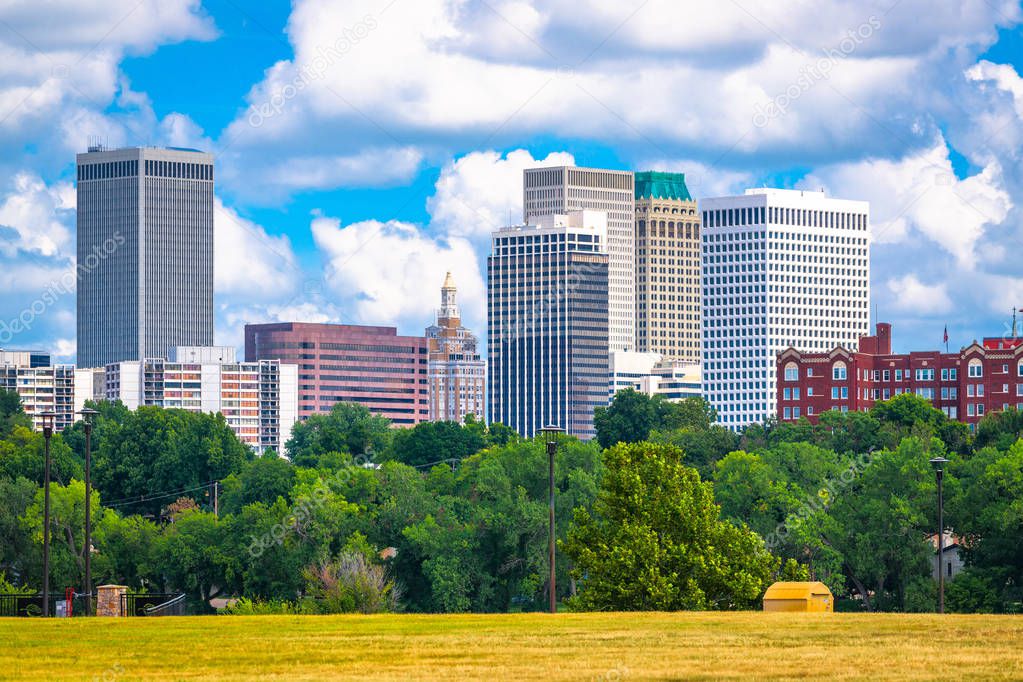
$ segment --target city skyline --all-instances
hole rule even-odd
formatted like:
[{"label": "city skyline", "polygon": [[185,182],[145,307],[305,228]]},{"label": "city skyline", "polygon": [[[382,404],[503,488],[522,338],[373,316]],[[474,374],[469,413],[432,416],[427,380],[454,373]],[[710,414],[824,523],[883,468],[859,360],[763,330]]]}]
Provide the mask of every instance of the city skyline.
[{"label": "city skyline", "polygon": [[[1023,305],[1023,283],[1012,262],[1022,240],[1019,205],[1023,174],[1016,150],[1023,136],[1018,3],[969,4],[955,11],[907,2],[791,9],[729,5],[714,12],[678,3],[654,2],[565,9],[558,3],[516,3],[495,13],[473,5],[459,13],[443,3],[420,2],[406,10],[382,2],[266,4],[252,8],[170,1],[158,19],[152,8],[121,3],[63,13],[21,7],[5,17],[0,39],[16,67],[1,79],[0,249],[4,294],[0,303],[0,347],[52,349],[58,361],[74,360],[74,294],[63,291],[62,276],[74,270],[74,156],[98,138],[111,147],[146,145],[195,147],[214,154],[218,168],[215,342],[241,348],[244,323],[297,320],[394,325],[412,335],[431,322],[434,292],[421,281],[440,281],[449,269],[459,284],[465,326],[484,329],[484,265],[490,232],[522,213],[521,170],[542,165],[683,172],[697,201],[761,186],[809,189],[871,202],[873,321],[890,320],[900,328],[897,351],[925,349],[940,343],[946,325],[954,347],[1007,331],[1010,309]],[[422,86],[408,91],[395,80],[401,63]],[[655,106],[641,106],[652,82],[663,84]],[[626,55],[633,60],[635,80],[620,69]],[[448,67],[453,58],[466,65],[454,75]]]}]

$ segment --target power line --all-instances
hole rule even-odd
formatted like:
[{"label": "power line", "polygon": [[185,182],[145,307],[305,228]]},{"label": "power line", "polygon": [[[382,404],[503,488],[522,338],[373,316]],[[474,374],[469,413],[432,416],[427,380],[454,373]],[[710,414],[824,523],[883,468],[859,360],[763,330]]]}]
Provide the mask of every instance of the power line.
[{"label": "power line", "polygon": [[162,491],[151,494],[147,493],[142,495],[116,499],[110,502],[101,502],[103,507],[110,508],[156,500],[209,488],[209,486],[221,481],[210,481],[194,487],[168,491]]}]

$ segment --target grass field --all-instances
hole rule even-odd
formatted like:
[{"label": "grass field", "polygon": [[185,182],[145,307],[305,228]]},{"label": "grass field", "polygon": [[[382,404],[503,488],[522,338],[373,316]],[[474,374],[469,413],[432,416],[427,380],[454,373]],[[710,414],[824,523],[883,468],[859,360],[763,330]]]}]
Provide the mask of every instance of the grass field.
[{"label": "grass field", "polygon": [[58,677],[105,680],[162,679],[457,679],[512,680],[775,679],[832,677],[842,679],[932,679],[940,676],[962,679],[1023,679],[1023,617],[829,614],[768,614],[742,613],[498,615],[430,616],[281,616],[42,620],[38,619],[0,619],[0,678],[47,679]]}]

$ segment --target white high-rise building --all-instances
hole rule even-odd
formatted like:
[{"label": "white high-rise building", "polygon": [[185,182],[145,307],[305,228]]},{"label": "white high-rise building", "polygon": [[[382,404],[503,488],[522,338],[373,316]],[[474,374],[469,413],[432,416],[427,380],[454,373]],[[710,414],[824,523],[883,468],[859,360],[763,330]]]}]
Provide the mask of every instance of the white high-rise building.
[{"label": "white high-rise building", "polygon": [[810,351],[827,351],[837,346],[856,348],[859,337],[869,333],[870,277],[869,203],[860,201],[833,199],[820,192],[771,189],[749,189],[744,195],[700,200],[704,231],[702,241],[703,299],[703,394],[717,411],[720,424],[737,430],[751,423],[763,421],[776,414],[776,354],[789,347]]},{"label": "white high-rise building", "polygon": [[149,358],[142,361],[126,361],[107,365],[103,376],[102,399],[120,400],[130,409],[148,405],[192,411],[223,414],[228,425],[241,441],[261,452],[272,449],[283,456],[285,445],[298,418],[298,366],[274,360],[261,360],[253,362],[235,362],[233,349],[219,348],[180,347],[171,349],[171,359]]},{"label": "white high-rise building", "polygon": [[524,223],[535,224],[539,216],[567,214],[572,211],[585,210],[604,211],[607,215],[607,240],[609,291],[608,311],[609,317],[609,350],[634,350],[636,346],[635,336],[636,298],[635,286],[636,266],[634,227],[635,216],[634,173],[626,171],[572,167],[551,167],[524,170]]}]

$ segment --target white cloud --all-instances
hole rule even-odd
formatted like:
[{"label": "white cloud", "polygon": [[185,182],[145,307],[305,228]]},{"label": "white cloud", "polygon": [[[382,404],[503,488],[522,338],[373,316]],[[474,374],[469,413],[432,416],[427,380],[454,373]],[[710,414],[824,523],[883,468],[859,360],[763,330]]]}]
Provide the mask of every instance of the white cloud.
[{"label": "white cloud", "polygon": [[0,226],[11,228],[17,234],[17,238],[4,239],[0,234],[0,251],[6,251],[10,255],[19,250],[32,252],[49,257],[69,256],[73,250],[70,225],[74,218],[75,194],[72,183],[58,183],[49,187],[37,174],[23,170],[15,175],[9,192],[0,203]]},{"label": "white cloud", "polygon": [[870,201],[873,236],[875,241],[885,243],[907,243],[923,237],[932,241],[955,258],[963,267],[972,268],[976,265],[978,244],[987,230],[1005,219],[1014,204],[1004,184],[1002,169],[995,159],[979,172],[963,179],[956,178],[944,139],[940,135],[930,147],[899,159],[870,159],[821,167],[800,184],[808,188],[826,187],[833,196]]},{"label": "white cloud", "polygon": [[503,156],[495,151],[471,152],[444,165],[436,185],[436,191],[427,201],[427,208],[431,216],[431,231],[444,233],[454,237],[463,237],[488,246],[491,232],[503,226],[520,223],[523,218],[523,170],[527,168],[575,164],[574,156],[566,152],[552,152],[542,159],[536,159],[526,149],[516,149]]},{"label": "white cloud", "polygon": [[[61,0],[47,3],[18,3],[4,8],[4,29],[0,36],[0,112],[0,149],[20,150],[27,138],[40,141],[40,154],[66,164],[67,152],[83,148],[89,134],[100,133],[118,137],[120,127],[116,114],[105,113],[122,87],[119,64],[124,55],[149,53],[159,45],[189,39],[208,40],[217,35],[212,23],[203,13],[198,0],[168,0],[157,3],[120,0],[98,3]],[[60,136],[53,136],[53,130],[63,131]]]},{"label": "white cloud", "polygon": [[227,296],[236,301],[245,300],[276,299],[292,295],[297,288],[300,272],[289,238],[283,235],[275,236],[269,235],[264,228],[240,216],[236,211],[224,206],[220,199],[216,198],[214,203],[215,269],[215,286],[218,297]]},{"label": "white cloud", "polygon": [[[436,0],[384,5],[372,0],[298,0],[286,29],[296,56],[273,65],[246,98],[252,108],[242,113],[225,135],[269,173],[283,158],[344,157],[382,146],[418,146],[426,157],[437,146],[457,153],[488,146],[505,147],[534,134],[597,140],[619,147],[627,157],[688,158],[729,173],[756,156],[804,164],[819,158],[888,157],[895,139],[902,148],[928,141],[938,129],[931,117],[905,114],[934,105],[950,70],[997,39],[996,28],[1018,22],[1020,9],[1010,2],[988,3],[977,0],[950,6],[919,1],[785,5],[763,2],[708,4],[667,0],[627,3],[598,0],[506,1],[482,4]],[[810,79],[782,114],[759,126],[753,123],[757,109],[806,79],[807,69],[829,59],[826,75]],[[311,187],[351,186],[346,174],[296,174]],[[253,128],[254,112],[262,125]]]},{"label": "white cloud", "polygon": [[648,159],[637,166],[642,169],[659,171],[683,173],[691,196],[695,199],[735,195],[740,194],[754,183],[754,178],[751,173],[718,168],[693,160],[669,159]]},{"label": "white cloud", "polygon": [[923,283],[914,274],[908,274],[902,277],[889,279],[885,284],[890,298],[885,298],[895,309],[918,316],[946,313],[952,310],[953,304],[947,292],[947,285],[943,283],[928,285]]},{"label": "white cloud", "polygon": [[433,321],[432,311],[439,306],[440,288],[446,272],[451,271],[459,290],[459,300],[467,326],[478,329],[484,317],[485,295],[480,267],[473,246],[463,238],[433,239],[414,225],[400,222],[363,221],[344,226],[335,218],[319,216],[312,221],[311,229],[317,246],[324,258],[324,281],[328,289],[351,305],[345,307],[356,321],[370,324],[399,323],[405,331],[417,333]]}]

